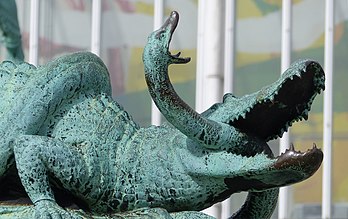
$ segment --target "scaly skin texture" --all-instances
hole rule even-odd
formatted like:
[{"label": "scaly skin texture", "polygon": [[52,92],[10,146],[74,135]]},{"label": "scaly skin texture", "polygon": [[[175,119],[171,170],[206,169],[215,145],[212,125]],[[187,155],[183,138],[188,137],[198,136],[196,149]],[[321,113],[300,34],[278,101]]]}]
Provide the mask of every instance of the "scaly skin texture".
[{"label": "scaly skin texture", "polygon": [[24,56],[22,47],[21,36],[17,15],[17,9],[15,0],[0,0],[0,23],[1,41],[5,46],[7,50],[7,59],[14,61],[24,61]]},{"label": "scaly skin texture", "polygon": [[[295,121],[307,116],[313,98],[324,88],[324,74],[319,64],[310,60],[298,61],[276,82],[256,93],[239,98],[227,93],[222,103],[216,104],[202,114],[197,113],[181,100],[171,85],[168,74],[168,65],[175,63],[187,63],[189,59],[170,54],[168,49],[171,38],[178,21],[178,12],[173,12],[161,28],[150,35],[143,54],[146,81],[152,98],[171,125],[153,126],[141,129],[131,118],[110,96],[110,88],[107,70],[99,58],[89,53],[79,53],[63,57],[37,69],[25,63],[20,66],[7,62],[2,64],[3,84],[1,92],[7,97],[1,101],[1,119],[0,130],[3,137],[0,146],[0,168],[6,190],[0,193],[1,200],[5,203],[0,208],[0,217],[67,218],[179,218],[212,218],[197,211],[199,211],[227,198],[235,192],[249,191],[246,203],[230,218],[270,218],[277,201],[278,188],[305,180],[319,168],[322,160],[322,152],[315,147],[303,153],[295,151],[292,147],[279,157],[274,157],[266,141],[281,135]],[[27,195],[33,204],[29,206],[14,206],[9,203]],[[16,181],[16,169],[25,191],[14,191],[12,186]],[[68,199],[83,210],[66,210],[63,206],[72,206]]]}]

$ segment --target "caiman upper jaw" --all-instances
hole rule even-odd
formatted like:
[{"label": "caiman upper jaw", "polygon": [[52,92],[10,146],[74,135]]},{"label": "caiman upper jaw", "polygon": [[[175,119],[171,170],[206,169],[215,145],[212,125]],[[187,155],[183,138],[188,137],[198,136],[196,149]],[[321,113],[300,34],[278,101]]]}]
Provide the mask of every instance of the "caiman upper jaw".
[{"label": "caiman upper jaw", "polygon": [[325,76],[321,66],[317,62],[310,60],[300,60],[292,65],[281,77],[278,81],[268,86],[253,94],[241,98],[240,100],[237,98],[225,97],[244,107],[244,111],[239,111],[238,117],[230,118],[229,124],[246,132],[251,133],[267,141],[282,136],[285,131],[295,122],[304,119],[308,119],[308,113],[315,96],[324,90]]}]

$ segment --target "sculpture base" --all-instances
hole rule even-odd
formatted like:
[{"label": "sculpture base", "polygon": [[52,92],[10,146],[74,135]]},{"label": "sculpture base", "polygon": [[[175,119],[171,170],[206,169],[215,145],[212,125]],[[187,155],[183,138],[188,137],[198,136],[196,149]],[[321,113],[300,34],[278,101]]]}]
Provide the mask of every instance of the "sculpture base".
[{"label": "sculpture base", "polygon": [[[214,219],[214,218],[205,214],[200,212],[188,211],[181,212],[169,213],[164,209],[160,208],[145,208],[127,212],[121,213],[117,213],[110,215],[93,215],[86,213],[81,210],[71,209],[66,209],[73,215],[85,219],[137,219],[141,218],[144,219],[156,218],[159,219],[188,219],[186,218],[195,219]],[[34,209],[33,205],[12,205],[8,204],[0,203],[0,219],[19,219],[28,218],[26,219],[34,218]]]}]

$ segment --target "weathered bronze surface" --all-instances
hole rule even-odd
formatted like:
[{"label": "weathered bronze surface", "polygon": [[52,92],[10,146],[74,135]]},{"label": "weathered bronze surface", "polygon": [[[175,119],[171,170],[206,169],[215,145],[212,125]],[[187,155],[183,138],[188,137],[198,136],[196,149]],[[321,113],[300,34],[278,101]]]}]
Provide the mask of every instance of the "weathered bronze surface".
[{"label": "weathered bronze surface", "polygon": [[111,88],[107,68],[97,56],[87,52],[67,55],[38,68],[26,63],[15,64],[9,61],[3,62],[0,67],[1,81],[0,98],[0,172],[2,186],[1,194],[0,218],[185,218],[211,218],[199,211],[227,198],[235,192],[249,191],[247,201],[231,218],[270,218],[277,202],[278,188],[305,180],[319,168],[324,154],[316,146],[302,153],[292,148],[275,158],[266,142],[282,135],[293,122],[307,118],[313,99],[324,87],[324,72],[317,62],[310,60],[298,60],[277,81],[255,93],[238,98],[229,93],[225,95],[222,103],[217,103],[202,114],[197,113],[181,100],[171,85],[168,74],[168,66],[172,64],[187,63],[190,59],[171,54],[168,50],[172,35],[178,23],[178,12],[173,12],[163,26],[149,36],[143,55],[146,81],[152,98],[171,125],[153,126],[145,128],[139,127],[117,102],[111,99]]}]

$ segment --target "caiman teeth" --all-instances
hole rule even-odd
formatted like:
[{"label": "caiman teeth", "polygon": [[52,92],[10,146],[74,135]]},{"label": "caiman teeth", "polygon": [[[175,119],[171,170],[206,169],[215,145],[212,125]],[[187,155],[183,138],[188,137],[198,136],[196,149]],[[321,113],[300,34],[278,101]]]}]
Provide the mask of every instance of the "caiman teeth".
[{"label": "caiman teeth", "polygon": [[237,116],[236,120],[240,120],[243,119],[243,113],[242,115],[238,115],[238,118]]},{"label": "caiman teeth", "polygon": [[302,78],[303,73],[305,73],[305,69],[304,71],[299,71],[299,72],[295,74],[298,78]]},{"label": "caiman teeth", "polygon": [[313,143],[313,148],[311,149],[317,149],[317,147],[315,143]]},{"label": "caiman teeth", "polygon": [[291,151],[295,151],[294,145],[295,144],[291,143],[289,149]]},{"label": "caiman teeth", "polygon": [[286,131],[285,128],[282,128],[280,132],[279,137],[282,137],[285,131]]},{"label": "caiman teeth", "polygon": [[289,151],[289,150],[277,157],[274,166],[277,169],[289,169],[298,170],[298,168],[301,168],[301,170],[305,170],[308,174],[312,175],[319,167],[321,163],[323,158],[323,154],[320,149],[314,148],[312,148],[305,152]]},{"label": "caiman teeth", "polygon": [[318,150],[318,148],[316,144],[314,142],[312,148],[308,148],[307,150],[303,152],[299,150],[297,151],[296,151],[293,143],[291,143],[288,149],[285,150],[285,152],[280,152],[282,153],[278,156],[276,157],[278,158],[285,154],[292,153],[292,152],[298,154],[305,155],[303,154],[309,153],[313,151]]},{"label": "caiman teeth", "polygon": [[278,158],[284,155],[285,154],[290,154],[295,153],[293,154],[303,155],[310,152],[318,149],[315,143],[313,143],[313,147],[308,149],[307,150],[303,152],[299,150],[297,151],[296,152],[295,147],[293,143],[291,143],[288,149],[285,149],[285,151],[280,153],[281,154],[276,157],[277,158]]}]

